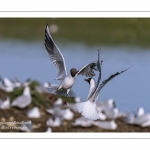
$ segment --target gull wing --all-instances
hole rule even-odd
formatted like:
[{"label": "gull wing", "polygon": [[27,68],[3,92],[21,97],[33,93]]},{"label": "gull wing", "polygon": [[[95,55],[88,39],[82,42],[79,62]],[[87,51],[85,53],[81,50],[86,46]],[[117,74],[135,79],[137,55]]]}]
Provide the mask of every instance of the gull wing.
[{"label": "gull wing", "polygon": [[95,99],[102,88],[103,88],[105,84],[118,75],[126,71],[130,68],[132,67],[132,66],[120,72],[118,72],[112,75],[101,83],[99,87],[96,92]]},{"label": "gull wing", "polygon": [[67,74],[66,69],[65,61],[63,56],[59,49],[53,40],[51,35],[49,31],[48,25],[46,25],[45,34],[45,47],[48,53],[52,63],[55,65],[58,70],[58,75],[56,79],[59,80],[61,80],[65,78]]},{"label": "gull wing", "polygon": [[97,69],[99,72],[99,76],[95,86],[92,91],[90,95],[89,95],[87,99],[90,99],[95,93],[97,89],[101,79],[101,61],[100,56],[100,52],[98,49],[98,59],[96,63]]},{"label": "gull wing", "polygon": [[87,64],[80,69],[76,75],[77,76],[78,75],[82,75],[87,77],[91,77],[95,76],[94,70],[97,70],[96,66],[97,64],[97,60],[92,62],[88,64]]}]

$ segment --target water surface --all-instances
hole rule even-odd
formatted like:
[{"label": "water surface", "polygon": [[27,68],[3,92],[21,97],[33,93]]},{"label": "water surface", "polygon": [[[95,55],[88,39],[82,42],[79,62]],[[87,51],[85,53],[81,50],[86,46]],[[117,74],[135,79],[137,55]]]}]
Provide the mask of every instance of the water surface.
[{"label": "water surface", "polygon": [[[131,111],[135,110],[140,106],[145,108],[146,112],[150,112],[150,96],[149,92],[150,86],[150,51],[147,49],[143,50],[142,48],[138,47],[134,47],[122,46],[118,47],[96,46],[88,46],[81,43],[68,43],[56,42],[61,51],[65,59],[68,73],[72,67],[79,69],[84,65],[97,59],[97,49],[101,49],[101,59],[103,60],[102,71],[102,81],[118,71],[122,71],[132,65],[134,66],[124,73],[116,77],[106,84],[101,91],[99,96],[99,100],[105,100],[111,98],[115,100],[118,108],[123,111]],[[39,41],[35,42],[27,43],[19,41],[13,41],[1,40],[0,45],[0,70],[2,77],[7,77],[13,80],[15,76],[22,82],[28,78],[39,81],[42,84],[47,81],[58,85],[60,81],[54,80],[57,76],[57,70],[53,64],[51,64],[48,54],[44,46],[44,42]],[[72,89],[76,94],[77,96],[81,97],[83,101],[86,100],[89,88],[89,85],[84,81],[85,77],[79,75],[75,84]],[[95,81],[98,77],[98,74],[95,75]]]}]

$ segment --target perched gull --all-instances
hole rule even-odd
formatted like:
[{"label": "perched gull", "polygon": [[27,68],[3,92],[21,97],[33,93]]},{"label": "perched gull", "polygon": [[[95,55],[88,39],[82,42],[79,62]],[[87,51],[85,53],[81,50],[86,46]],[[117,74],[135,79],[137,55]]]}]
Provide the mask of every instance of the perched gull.
[{"label": "perched gull", "polygon": [[74,123],[72,123],[73,126],[77,126],[88,127],[93,125],[94,121],[86,118],[82,116],[81,117],[76,119]]},{"label": "perched gull", "polygon": [[75,103],[67,103],[66,108],[68,108],[73,111],[76,112],[78,112],[76,107]]},{"label": "perched gull", "polygon": [[74,116],[74,114],[69,108],[65,109],[62,109],[58,106],[55,107],[50,109],[47,109],[46,111],[54,116],[60,117],[67,120],[72,120]]},{"label": "perched gull", "polygon": [[13,92],[14,88],[15,88],[15,84],[12,82],[7,78],[3,78],[3,80],[1,77],[2,83],[1,88],[7,92]]},{"label": "perched gull", "polygon": [[97,102],[97,106],[100,106],[103,110],[112,108],[116,108],[116,105],[114,100],[113,99],[109,99],[107,100],[99,101]]},{"label": "perched gull", "polygon": [[117,128],[117,125],[114,120],[110,120],[112,121],[97,121],[93,122],[93,126],[94,125],[98,127],[103,129],[114,130]]},{"label": "perched gull", "polygon": [[12,103],[11,105],[16,107],[23,108],[27,107],[31,102],[32,98],[31,100],[30,88],[31,87],[27,86],[24,88],[23,95],[18,96]]},{"label": "perched gull", "polygon": [[108,99],[110,100],[102,101],[97,102],[97,107],[100,108],[103,113],[104,114],[105,114],[108,119],[117,119],[115,118],[119,117],[120,114],[118,113],[120,113],[118,108],[116,108],[116,105],[114,100],[112,99]]},{"label": "perched gull", "polygon": [[27,116],[30,118],[40,118],[41,116],[40,111],[38,107],[35,107],[31,109],[32,110],[27,111]]},{"label": "perched gull", "polygon": [[0,98],[0,108],[3,109],[9,109],[10,107],[10,100],[8,96],[6,100],[1,100]]},{"label": "perched gull", "polygon": [[55,119],[54,121],[51,117],[46,121],[46,125],[49,126],[53,127],[57,127],[61,125],[63,121],[63,118],[59,117],[55,117]]},{"label": "perched gull", "polygon": [[45,132],[46,133],[51,133],[52,131],[52,130],[49,126]]},{"label": "perched gull", "polygon": [[14,80],[15,87],[21,87],[22,84],[21,83],[18,79],[19,78],[15,77]]},{"label": "perched gull", "polygon": [[98,113],[99,119],[102,120],[106,120],[107,117],[106,116],[103,112],[102,108],[97,106],[97,108],[96,108]]},{"label": "perched gull", "polygon": [[60,98],[59,98],[54,102],[53,106],[54,104],[54,106],[61,105],[63,104],[63,100]]},{"label": "perched gull", "polygon": [[106,116],[108,119],[117,119],[115,118],[119,117],[119,109],[117,108],[110,108],[103,110],[103,112]]},{"label": "perched gull", "polygon": [[52,85],[48,82],[46,82],[42,85],[39,85],[35,87],[36,91],[39,93],[49,93],[46,88],[50,87]]},{"label": "perched gull", "polygon": [[75,102],[81,102],[81,101],[80,97],[75,97]]},{"label": "perched gull", "polygon": [[104,86],[104,85],[116,76],[124,72],[130,68],[130,67],[120,72],[118,72],[112,75],[107,79],[102,82],[98,88],[98,86],[100,82],[101,78],[101,66],[100,55],[98,51],[98,56],[97,67],[99,71],[99,75],[97,83],[96,83],[94,79],[92,78],[85,79],[85,81],[87,81],[90,85],[89,93],[86,101],[85,102],[81,102],[76,104],[78,112],[82,114],[82,116],[83,116],[89,119],[95,120],[100,119],[98,114],[97,107],[98,95],[100,91]]},{"label": "perched gull", "polygon": [[144,109],[143,108],[139,108],[138,111],[138,113],[137,114],[131,113],[129,113],[125,118],[124,116],[123,121],[129,124],[140,125],[138,126],[145,127],[150,126],[150,113],[144,113]]},{"label": "perched gull", "polygon": [[[52,38],[52,37],[49,31],[48,25],[46,25],[45,34],[45,47],[49,55],[52,62],[56,67],[58,70],[58,75],[56,79],[61,81],[60,85],[56,88],[56,86],[53,91],[54,92],[50,91],[53,90],[48,88],[48,91],[53,92],[50,94],[58,94],[58,90],[59,92],[62,88],[63,89],[66,96],[71,96],[70,93],[70,91],[73,85],[74,85],[75,79],[80,74],[85,76],[90,77],[94,76],[95,74],[93,70],[97,70],[96,65],[96,61],[94,61],[88,64],[83,67],[78,71],[74,68],[73,67],[70,71],[70,74],[67,75],[65,60],[62,54]],[[54,96],[50,97],[52,99],[53,97]]]}]

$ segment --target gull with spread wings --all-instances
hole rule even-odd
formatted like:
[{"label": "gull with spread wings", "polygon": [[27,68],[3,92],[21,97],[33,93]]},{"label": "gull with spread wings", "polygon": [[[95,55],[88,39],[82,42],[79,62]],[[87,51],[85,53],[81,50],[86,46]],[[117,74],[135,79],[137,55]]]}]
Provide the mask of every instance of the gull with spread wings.
[{"label": "gull with spread wings", "polygon": [[[79,75],[82,75],[88,77],[92,77],[95,75],[94,70],[98,71],[97,66],[97,61],[94,61],[84,66],[78,71],[74,68],[71,69],[69,74],[67,74],[65,60],[62,54],[52,38],[52,37],[49,30],[48,25],[46,25],[45,32],[45,47],[48,53],[52,63],[55,65],[58,71],[58,75],[56,79],[57,80],[61,80],[61,84],[60,82],[59,86],[51,86],[46,89],[53,95],[49,98],[52,99],[54,95],[59,94],[63,95],[66,94],[66,98],[68,96],[70,97],[75,96],[71,89],[75,82],[75,78]],[[64,103],[66,104],[66,100]]]},{"label": "gull with spread wings", "polygon": [[100,55],[98,51],[98,57],[97,68],[99,72],[99,76],[97,82],[92,78],[85,79],[85,81],[87,81],[90,85],[89,93],[87,97],[87,100],[83,102],[76,103],[76,107],[79,113],[86,118],[93,120],[95,120],[100,119],[100,118],[97,108],[98,95],[100,91],[106,84],[107,83],[112,79],[118,75],[124,72],[130,68],[130,67],[120,72],[118,72],[112,75],[101,83],[99,87],[99,85],[101,78],[101,70]]}]

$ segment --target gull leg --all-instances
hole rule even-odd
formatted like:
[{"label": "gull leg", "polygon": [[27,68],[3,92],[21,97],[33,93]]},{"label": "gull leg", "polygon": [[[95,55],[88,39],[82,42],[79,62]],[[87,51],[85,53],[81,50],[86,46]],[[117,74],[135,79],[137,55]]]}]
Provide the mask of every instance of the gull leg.
[{"label": "gull leg", "polygon": [[56,94],[54,94],[50,96],[49,99],[52,100],[55,95]]},{"label": "gull leg", "polygon": [[50,96],[49,99],[52,100],[54,96],[55,96],[59,89],[60,88],[58,88],[55,93]]},{"label": "gull leg", "polygon": [[[65,105],[67,105],[66,99],[63,103]],[[66,94],[66,97],[68,97],[68,94]]]},{"label": "gull leg", "polygon": [[[71,89],[67,89],[66,97],[68,97],[68,94],[70,90]],[[65,105],[67,105],[66,99],[63,103]]]}]

